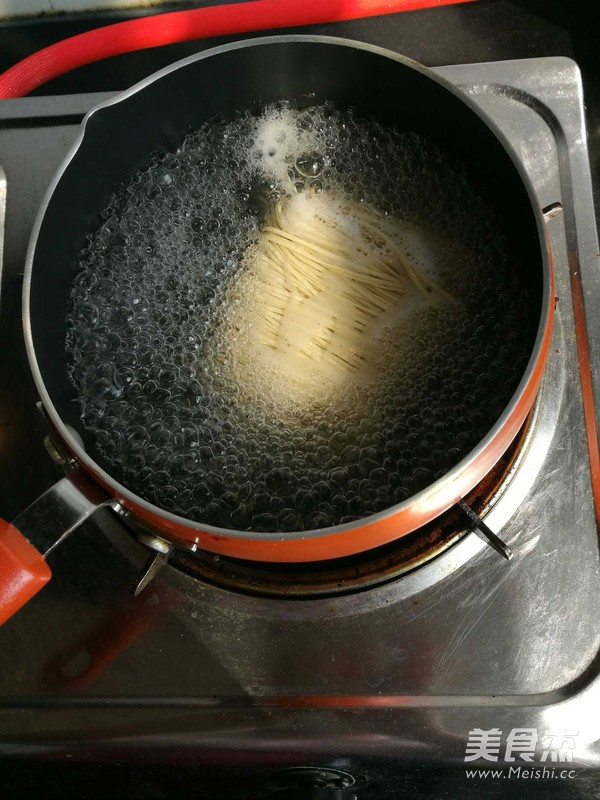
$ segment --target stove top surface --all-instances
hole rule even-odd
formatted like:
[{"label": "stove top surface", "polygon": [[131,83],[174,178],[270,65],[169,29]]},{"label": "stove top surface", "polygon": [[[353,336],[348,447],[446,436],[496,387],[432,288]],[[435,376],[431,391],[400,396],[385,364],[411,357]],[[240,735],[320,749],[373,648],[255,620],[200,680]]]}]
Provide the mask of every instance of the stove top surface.
[{"label": "stove top surface", "polygon": [[[360,776],[367,796],[387,797],[386,776],[426,763],[468,783],[464,767],[544,766],[571,759],[578,775],[558,781],[566,798],[568,785],[587,791],[589,776],[600,763],[598,707],[600,700],[600,571],[598,567],[598,476],[593,454],[593,404],[589,380],[600,398],[600,333],[589,322],[600,315],[598,253],[579,70],[568,58],[546,58],[444,67],[437,70],[471,96],[506,134],[534,185],[541,209],[562,205],[561,213],[547,215],[556,279],[557,315],[548,368],[522,449],[505,484],[492,500],[484,521],[510,545],[515,557],[508,564],[471,532],[433,561],[389,583],[346,596],[293,600],[244,595],[202,582],[168,565],[139,597],[130,593],[148,553],[109,511],[102,511],[48,559],[55,575],[48,587],[0,631],[0,744],[19,757],[81,758],[81,736],[89,760],[131,760],[149,752],[162,763],[228,763],[258,770],[318,760]],[[47,185],[74,138],[82,115],[108,95],[91,94],[3,101],[0,105],[0,162],[6,177],[0,184],[0,229],[5,209],[0,348],[0,427],[0,516],[11,519],[62,475],[43,449],[44,434],[20,333],[20,277],[31,224]],[[510,737],[520,730],[536,732],[530,758],[510,759]],[[499,747],[467,762],[473,730],[499,737]],[[244,798],[231,785],[226,796]],[[535,783],[543,795],[544,775]],[[564,738],[551,746],[551,733]]]}]

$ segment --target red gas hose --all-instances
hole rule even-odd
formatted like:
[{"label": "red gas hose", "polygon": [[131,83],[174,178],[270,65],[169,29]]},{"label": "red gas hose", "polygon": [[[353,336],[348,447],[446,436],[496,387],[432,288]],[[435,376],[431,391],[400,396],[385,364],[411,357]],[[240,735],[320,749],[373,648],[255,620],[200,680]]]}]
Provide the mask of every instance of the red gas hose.
[{"label": "red gas hose", "polygon": [[24,96],[49,80],[76,68],[111,56],[178,42],[246,32],[347,20],[473,1],[469,0],[250,0],[246,2],[166,13],[112,24],[71,37],[44,48],[19,62],[0,75],[0,99]]}]

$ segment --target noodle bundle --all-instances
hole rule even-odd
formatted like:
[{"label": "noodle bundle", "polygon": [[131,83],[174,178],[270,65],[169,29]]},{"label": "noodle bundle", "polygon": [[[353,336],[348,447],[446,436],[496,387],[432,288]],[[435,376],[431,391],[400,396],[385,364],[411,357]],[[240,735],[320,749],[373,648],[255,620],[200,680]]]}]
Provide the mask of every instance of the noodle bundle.
[{"label": "noodle bundle", "polygon": [[373,375],[382,334],[391,331],[399,319],[421,307],[453,300],[438,282],[416,265],[397,242],[405,238],[402,226],[371,207],[325,193],[318,195],[301,194],[276,200],[256,243],[246,255],[246,272],[236,289],[239,298],[238,312],[234,317],[236,347],[232,355],[233,363],[246,372],[245,379],[254,381],[263,368],[277,374],[278,394],[315,400],[322,391],[324,382],[329,388],[367,379]]}]

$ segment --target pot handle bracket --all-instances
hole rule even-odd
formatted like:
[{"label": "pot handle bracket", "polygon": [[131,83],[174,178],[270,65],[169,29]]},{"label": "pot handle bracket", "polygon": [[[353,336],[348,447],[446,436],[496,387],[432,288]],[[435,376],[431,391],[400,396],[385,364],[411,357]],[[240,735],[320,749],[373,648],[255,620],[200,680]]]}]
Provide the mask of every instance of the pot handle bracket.
[{"label": "pot handle bracket", "polygon": [[118,507],[118,503],[104,492],[81,469],[75,469],[51,487],[16,518],[12,524],[0,519],[0,626],[11,617],[49,582],[52,574],[45,558],[95,511],[105,506]]}]

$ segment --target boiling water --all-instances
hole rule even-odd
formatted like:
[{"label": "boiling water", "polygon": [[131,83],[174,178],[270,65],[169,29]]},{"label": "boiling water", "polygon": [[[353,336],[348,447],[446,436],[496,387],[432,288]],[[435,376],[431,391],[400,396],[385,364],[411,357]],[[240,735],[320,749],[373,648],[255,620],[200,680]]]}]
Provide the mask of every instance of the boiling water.
[{"label": "boiling water", "polygon": [[[153,158],[112,201],[82,254],[73,286],[67,345],[84,428],[90,447],[126,487],[168,511],[214,526],[270,532],[313,529],[349,522],[401,502],[448,471],[481,440],[501,413],[520,380],[536,332],[531,299],[521,277],[525,270],[509,256],[501,221],[486,207],[461,167],[417,135],[384,129],[373,121],[325,105],[301,111],[280,104],[230,121],[209,123],[185,140],[178,152]],[[257,242],[266,213],[279,198],[299,196],[344,196],[405,222],[405,253],[449,290],[457,302],[421,307],[401,316],[383,338],[374,378],[345,386],[320,380],[321,391],[294,404],[273,382],[278,376],[232,369],[231,332],[245,294],[237,291],[248,267],[245,256]]]}]

